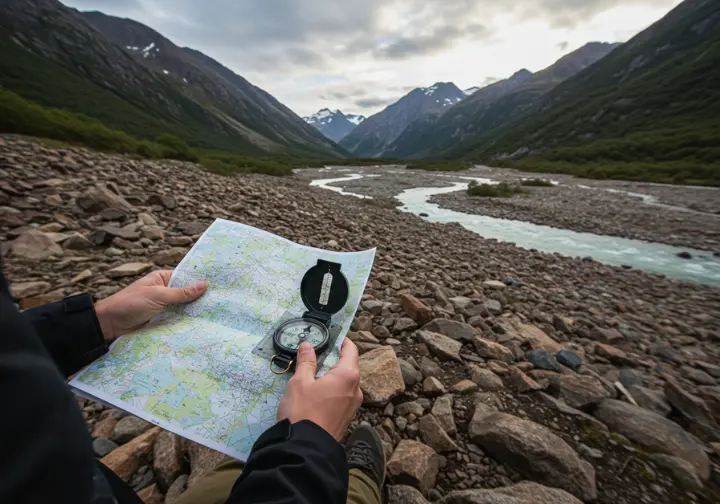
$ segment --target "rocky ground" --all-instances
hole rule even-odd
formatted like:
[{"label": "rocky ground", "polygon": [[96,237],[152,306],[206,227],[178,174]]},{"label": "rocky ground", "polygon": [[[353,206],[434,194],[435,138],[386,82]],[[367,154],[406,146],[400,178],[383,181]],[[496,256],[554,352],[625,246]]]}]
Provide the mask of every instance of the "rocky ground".
[{"label": "rocky ground", "polygon": [[382,167],[340,172],[335,169],[328,171],[310,171],[301,176],[316,178],[331,178],[353,173],[367,173],[381,176],[350,181],[337,184],[349,191],[381,198],[392,198],[405,189],[415,187],[438,187],[449,186],[454,182],[469,182],[465,177],[485,178],[500,181],[518,182],[523,178],[541,178],[555,181],[559,184],[554,187],[525,187],[529,194],[506,198],[471,198],[463,191],[433,196],[430,201],[446,208],[467,213],[523,221],[577,231],[631,238],[720,253],[720,189],[617,181],[597,181],[556,174],[529,174],[513,170],[479,167],[464,172],[440,174],[405,170],[399,167],[386,168]]},{"label": "rocky ground", "polygon": [[[388,502],[396,503],[577,504],[582,501],[609,504],[718,502],[720,478],[720,289],[664,279],[636,271],[535,252],[484,239],[456,225],[432,224],[384,205],[381,201],[350,198],[321,189],[307,189],[307,178],[276,179],[260,176],[221,178],[188,163],[133,160],[76,149],[54,149],[16,139],[0,140],[0,238],[11,288],[22,309],[87,290],[102,299],[150,271],[174,266],[216,216],[243,222],[307,245],[345,250],[379,247],[373,272],[349,335],[361,349],[361,384],[366,401],[356,422],[367,422],[380,432],[388,457]],[[80,399],[98,457],[138,490],[146,503],[168,503],[219,462],[221,455],[114,409]]]}]

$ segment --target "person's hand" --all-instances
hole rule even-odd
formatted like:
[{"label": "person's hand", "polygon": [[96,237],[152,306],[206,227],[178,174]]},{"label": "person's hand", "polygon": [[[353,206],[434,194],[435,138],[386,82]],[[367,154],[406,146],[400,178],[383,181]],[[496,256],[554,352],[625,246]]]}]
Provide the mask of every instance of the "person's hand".
[{"label": "person's hand", "polygon": [[295,374],[289,381],[278,409],[277,422],[288,418],[292,424],[304,420],[310,420],[332,435],[338,442],[342,439],[352,419],[362,404],[363,395],[360,389],[360,375],[358,363],[358,348],[347,337],[342,344],[339,362],[327,373],[319,379],[315,379],[317,363],[314,349],[310,343],[304,342],[300,345]]},{"label": "person's hand", "polygon": [[121,336],[140,328],[155,316],[162,312],[165,307],[172,304],[181,304],[190,302],[199,298],[207,289],[206,282],[202,281],[192,286],[180,288],[171,288],[167,286],[172,274],[170,270],[152,272],[124,289],[105,299],[98,301],[95,305],[96,314],[102,330],[105,341],[109,343]]}]

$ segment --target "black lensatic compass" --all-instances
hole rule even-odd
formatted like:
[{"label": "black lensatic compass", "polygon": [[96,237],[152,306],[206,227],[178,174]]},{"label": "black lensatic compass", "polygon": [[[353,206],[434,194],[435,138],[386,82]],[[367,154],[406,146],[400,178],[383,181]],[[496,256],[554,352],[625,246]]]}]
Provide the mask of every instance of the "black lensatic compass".
[{"label": "black lensatic compass", "polygon": [[270,358],[270,370],[276,374],[284,374],[292,370],[296,364],[298,350],[301,343],[307,341],[314,347],[319,365],[339,334],[339,327],[332,324],[331,317],[342,309],[348,300],[349,288],[347,280],[342,272],[340,264],[318,259],[317,264],[305,273],[300,286],[301,299],[308,310],[299,317],[286,317],[272,330],[272,340],[273,354]]}]

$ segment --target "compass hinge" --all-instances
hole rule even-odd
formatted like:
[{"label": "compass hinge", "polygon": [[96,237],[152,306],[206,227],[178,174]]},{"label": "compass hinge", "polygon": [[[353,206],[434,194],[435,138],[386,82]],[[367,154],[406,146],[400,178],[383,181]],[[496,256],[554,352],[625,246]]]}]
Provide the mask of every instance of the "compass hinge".
[{"label": "compass hinge", "polygon": [[330,323],[331,315],[320,312],[316,312],[308,311],[303,314],[304,319],[310,318],[311,319],[316,320],[321,323],[327,327]]}]

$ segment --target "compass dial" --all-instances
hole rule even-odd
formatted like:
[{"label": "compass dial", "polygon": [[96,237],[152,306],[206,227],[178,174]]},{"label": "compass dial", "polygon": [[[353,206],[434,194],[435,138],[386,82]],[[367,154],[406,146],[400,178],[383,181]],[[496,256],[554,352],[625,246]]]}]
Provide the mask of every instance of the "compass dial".
[{"label": "compass dial", "polygon": [[284,349],[297,352],[298,348],[301,343],[306,341],[310,343],[316,350],[324,345],[328,339],[328,330],[321,324],[313,321],[301,319],[296,319],[284,323],[278,328],[275,336],[275,340],[278,345]]}]

